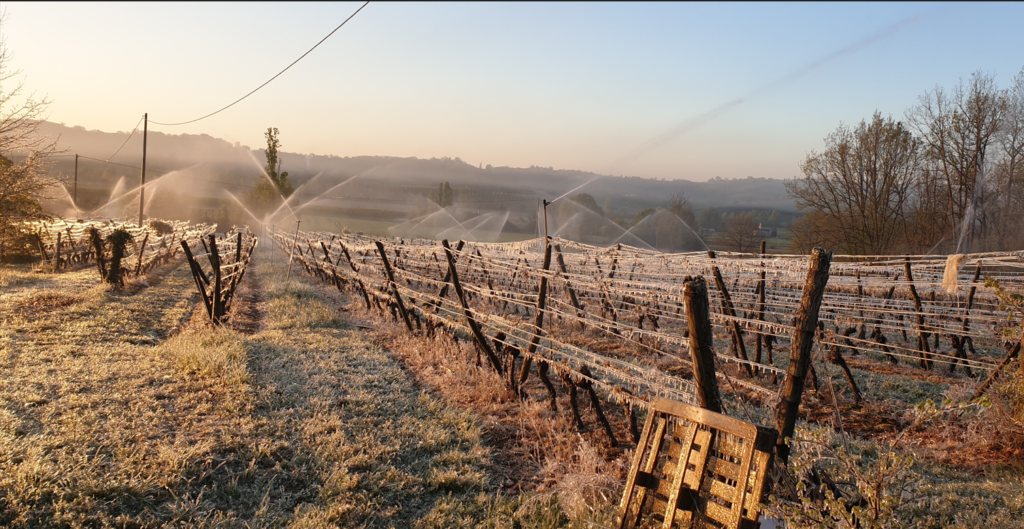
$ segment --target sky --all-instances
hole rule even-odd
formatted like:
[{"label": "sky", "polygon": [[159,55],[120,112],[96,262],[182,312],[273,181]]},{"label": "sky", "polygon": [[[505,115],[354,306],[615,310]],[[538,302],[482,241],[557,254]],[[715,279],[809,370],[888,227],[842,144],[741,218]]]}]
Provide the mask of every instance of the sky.
[{"label": "sky", "polygon": [[[900,120],[921,95],[937,86],[951,87],[977,70],[989,73],[1005,88],[1024,67],[1023,3],[372,3],[293,68],[241,103],[204,121],[177,127],[150,125],[150,129],[168,133],[207,134],[260,149],[266,127],[278,127],[283,151],[344,156],[458,157],[472,165],[536,166],[663,179],[792,178],[799,173],[799,163],[842,123],[855,124],[877,111]],[[194,119],[227,105],[266,81],[308,50],[363,4],[359,3],[4,3],[3,38],[28,89],[51,98],[50,121],[110,132],[131,130],[145,112],[154,121],[170,123]],[[128,161],[142,153],[122,153],[117,160]]]}]

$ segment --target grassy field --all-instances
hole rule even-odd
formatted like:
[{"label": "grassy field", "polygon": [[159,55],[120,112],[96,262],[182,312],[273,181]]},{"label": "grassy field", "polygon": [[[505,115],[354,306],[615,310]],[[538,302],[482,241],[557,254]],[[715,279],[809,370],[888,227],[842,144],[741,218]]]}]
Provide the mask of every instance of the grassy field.
[{"label": "grassy field", "polygon": [[[398,359],[344,322],[338,298],[294,276],[286,283],[282,266],[263,263],[249,273],[236,311],[247,302],[258,323],[247,329],[210,329],[194,311],[197,296],[186,266],[177,265],[116,292],[98,284],[96,271],[87,269],[55,275],[34,273],[27,267],[4,267],[0,273],[4,319],[0,331],[0,525],[11,527],[288,526],[443,527],[472,525],[509,526],[523,499],[495,493],[500,487],[478,417],[420,389]],[[523,517],[524,526],[545,526],[561,519],[557,509],[538,509]]]}]

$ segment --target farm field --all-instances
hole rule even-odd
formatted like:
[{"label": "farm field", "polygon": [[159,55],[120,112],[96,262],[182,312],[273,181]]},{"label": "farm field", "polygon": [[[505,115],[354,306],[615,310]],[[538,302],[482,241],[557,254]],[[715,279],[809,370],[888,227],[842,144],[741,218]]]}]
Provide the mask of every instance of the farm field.
[{"label": "farm field", "polygon": [[83,269],[52,275],[33,273],[27,265],[3,267],[2,402],[0,482],[1,524],[11,527],[68,526],[153,526],[172,524],[192,526],[351,526],[389,527],[414,522],[423,527],[443,527],[506,519],[517,505],[492,493],[498,485],[478,418],[419,389],[398,359],[341,320],[342,300],[294,276],[285,283],[283,266],[262,263],[249,273],[237,319],[228,329],[211,329],[196,310],[198,299],[187,268],[180,262],[116,293],[97,283],[94,269]]},{"label": "farm field", "polygon": [[[128,526],[456,527],[611,527],[635,443],[629,424],[645,420],[643,400],[653,392],[692,402],[692,376],[680,321],[668,289],[677,273],[644,269],[662,257],[603,249],[596,266],[605,277],[587,276],[589,247],[559,240],[568,268],[558,275],[542,271],[536,241],[508,244],[472,244],[454,252],[472,309],[486,335],[520,351],[519,361],[496,371],[473,339],[455,293],[439,295],[446,251],[434,241],[385,242],[408,311],[419,321],[411,334],[396,307],[372,238],[300,231],[296,242],[282,229],[261,242],[222,327],[210,325],[188,265],[180,256],[114,288],[100,282],[94,265],[71,265],[56,273],[38,271],[39,265],[4,265],[0,270],[0,403],[0,524],[13,527]],[[920,362],[911,299],[890,294],[880,306],[869,299],[846,298],[857,263],[837,261],[821,318],[828,323],[813,362],[818,382],[804,392],[793,464],[827,464],[809,441],[823,440],[832,452],[868,469],[888,447],[913,458],[896,476],[907,489],[893,515],[915,527],[1014,527],[1024,510],[1023,443],[1003,407],[1012,396],[998,385],[983,404],[966,404],[984,376],[967,376],[965,362],[979,374],[1002,360],[991,298],[979,294],[970,356],[950,375],[955,350],[932,348],[932,368]],[[802,274],[801,265],[785,258],[773,263],[764,327],[745,310],[757,299],[757,273],[742,256],[721,255],[716,261],[692,254],[668,266],[720,266],[740,316],[721,315],[714,289],[714,341],[726,414],[742,420],[774,427],[773,395],[788,366],[788,274]],[[750,355],[756,329],[780,338],[752,377],[743,373],[729,322],[742,320]],[[531,376],[511,382],[529,352],[539,281],[550,280],[548,317]],[[865,342],[843,343],[843,328],[883,315],[889,350]],[[960,319],[945,317],[943,298],[923,294],[931,331],[960,326]],[[861,400],[826,352],[840,345]],[[935,263],[915,262],[922,294],[933,288]],[[992,271],[1012,280],[1014,269],[1005,256],[989,256]],[[567,296],[569,287],[579,296],[588,323],[582,329]],[[537,373],[541,361],[550,362],[550,390]],[[784,504],[765,497],[768,516],[779,516]],[[664,296],[640,302],[642,285]],[[290,268],[283,248],[297,248]]]}]

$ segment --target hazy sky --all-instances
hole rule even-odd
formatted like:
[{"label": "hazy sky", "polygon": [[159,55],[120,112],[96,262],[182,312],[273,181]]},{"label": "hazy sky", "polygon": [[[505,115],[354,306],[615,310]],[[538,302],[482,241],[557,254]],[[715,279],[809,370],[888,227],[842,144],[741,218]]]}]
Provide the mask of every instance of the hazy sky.
[{"label": "hazy sky", "polygon": [[[223,113],[188,126],[150,128],[171,133],[205,133],[255,147],[265,145],[261,134],[269,126],[279,127],[285,151],[317,154],[458,157],[473,164],[540,166],[660,178],[793,177],[805,155],[841,122],[856,123],[876,110],[899,117],[935,84],[948,87],[977,69],[995,74],[1001,87],[1024,67],[1024,5],[1017,3],[902,4],[576,3],[373,3],[292,69],[253,96]],[[53,98],[50,120],[105,131],[130,131],[145,111],[155,121],[174,122],[193,119],[228,104],[273,76],[348,17],[361,3],[194,3],[3,3],[9,16],[3,36],[29,88]],[[130,161],[140,153],[121,153],[117,160]]]}]

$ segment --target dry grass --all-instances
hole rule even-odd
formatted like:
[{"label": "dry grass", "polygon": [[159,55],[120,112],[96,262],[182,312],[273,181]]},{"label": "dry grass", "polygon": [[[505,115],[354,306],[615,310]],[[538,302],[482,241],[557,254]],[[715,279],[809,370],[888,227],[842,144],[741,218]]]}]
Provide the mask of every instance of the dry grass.
[{"label": "dry grass", "polygon": [[[528,399],[520,400],[486,362],[477,367],[475,347],[465,340],[455,341],[448,335],[438,333],[432,338],[410,335],[403,325],[366,311],[361,300],[353,300],[347,307],[352,318],[374,329],[368,333],[378,344],[395,352],[406,364],[418,383],[428,388],[446,402],[480,416],[486,441],[494,451],[489,469],[500,481],[502,494],[520,503],[515,515],[523,526],[610,526],[632,451],[611,447],[603,430],[597,422],[585,391],[579,390],[580,409],[586,428],[580,433],[572,426],[567,391],[553,371],[550,375],[559,395],[557,412],[550,410],[546,391],[534,374],[524,387]],[[605,402],[604,411],[612,423],[621,446],[631,447],[624,411]],[[578,335],[579,340],[595,339]]]},{"label": "dry grass", "polygon": [[[299,279],[283,285],[283,269],[265,266],[252,270],[246,280],[263,279],[268,290],[247,300],[263,318],[250,337],[230,329],[213,330],[204,325],[187,267],[179,267],[119,293],[100,286],[89,269],[53,276],[6,268],[2,276],[8,287],[0,298],[6,319],[0,328],[0,524],[11,527],[297,526],[436,527],[504,524],[518,504],[492,495],[495,485],[479,422],[471,414],[451,407],[415,387],[400,362],[337,319],[337,300]],[[51,311],[55,291],[80,300]],[[7,309],[16,304],[33,313],[12,317]]]}]

